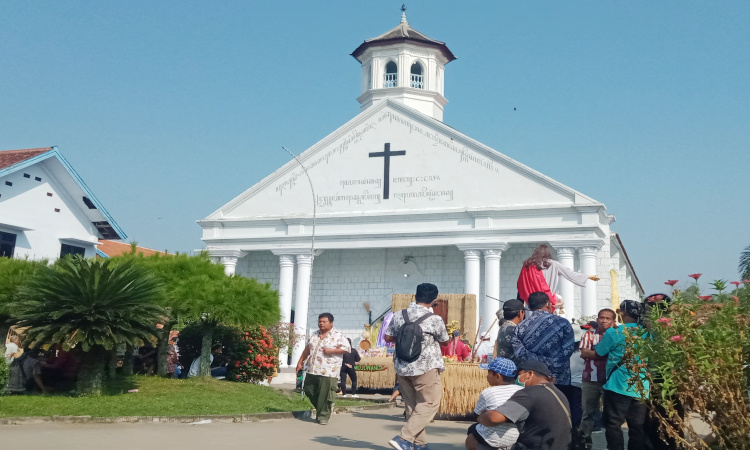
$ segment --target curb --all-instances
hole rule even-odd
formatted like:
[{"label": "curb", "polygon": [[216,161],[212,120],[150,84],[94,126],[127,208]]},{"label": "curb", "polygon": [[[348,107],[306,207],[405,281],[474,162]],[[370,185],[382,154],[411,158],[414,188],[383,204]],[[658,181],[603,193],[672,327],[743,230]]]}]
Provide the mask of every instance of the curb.
[{"label": "curb", "polygon": [[[213,422],[235,423],[242,422],[257,422],[266,420],[289,419],[309,419],[313,417],[313,410],[277,412],[250,414],[222,415],[165,416],[130,416],[108,417],[74,416],[48,416],[28,417],[0,418],[0,425],[17,425],[47,423],[73,423],[77,424],[88,423],[184,423],[189,424],[206,420]],[[378,403],[370,405],[363,405],[332,408],[334,413],[350,413],[354,412],[387,409],[394,407],[394,403]]]}]

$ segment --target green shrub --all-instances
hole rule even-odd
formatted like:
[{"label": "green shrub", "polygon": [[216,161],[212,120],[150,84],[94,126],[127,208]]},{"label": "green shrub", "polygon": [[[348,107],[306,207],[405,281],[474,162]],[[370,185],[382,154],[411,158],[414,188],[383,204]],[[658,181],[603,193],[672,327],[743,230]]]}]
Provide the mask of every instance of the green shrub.
[{"label": "green shrub", "polygon": [[6,385],[7,385],[9,374],[9,368],[4,357],[0,359],[0,394],[4,391]]},{"label": "green shrub", "polygon": [[655,417],[659,420],[661,432],[687,448],[709,448],[699,440],[691,415],[699,416],[716,436],[721,449],[750,449],[750,422],[747,375],[750,356],[750,286],[739,287],[740,282],[731,282],[737,286],[732,292],[726,293],[727,283],[719,281],[712,283],[718,294],[700,295],[696,286],[674,294],[674,301],[667,306],[652,308],[648,321],[652,338],[644,340],[632,335],[628,337],[628,348],[625,364],[635,372],[643,365],[640,361],[647,361],[650,390],[645,389],[639,376],[629,380],[643,396],[651,395],[647,401]]},{"label": "green shrub", "polygon": [[278,350],[270,333],[263,326],[255,326],[246,331],[242,337],[242,343],[231,356],[227,374],[227,378],[234,381],[243,382],[252,382],[264,380],[273,374],[278,363]]}]

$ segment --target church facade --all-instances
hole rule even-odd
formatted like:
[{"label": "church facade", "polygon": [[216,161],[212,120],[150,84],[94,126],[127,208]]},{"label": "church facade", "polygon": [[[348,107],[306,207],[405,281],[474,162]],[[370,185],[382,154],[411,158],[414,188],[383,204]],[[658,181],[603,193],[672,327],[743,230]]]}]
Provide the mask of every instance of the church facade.
[{"label": "church facade", "polygon": [[[601,277],[579,289],[563,279],[559,291],[567,318],[595,315],[600,308],[610,306],[613,280],[621,298],[639,298],[644,294],[618,235],[610,229],[615,217],[608,214],[605,205],[552,179],[470,138],[442,122],[445,100],[443,78],[445,66],[455,58],[446,45],[412,29],[403,15],[400,25],[380,36],[366,41],[351,54],[362,64],[361,113],[200,222],[209,255],[225,266],[226,273],[255,278],[278,289],[283,320],[289,321],[294,309],[295,325],[301,330],[315,329],[318,313],[331,312],[335,317],[335,326],[355,342],[369,318],[363,303],[368,303],[374,319],[389,310],[393,294],[412,294],[417,284],[431,281],[444,293],[477,295],[478,316],[483,316],[482,332],[488,328],[503,300],[516,297],[516,282],[522,263],[540,243],[549,245],[556,259],[572,269]],[[298,346],[291,358],[295,362],[302,349]]]}]

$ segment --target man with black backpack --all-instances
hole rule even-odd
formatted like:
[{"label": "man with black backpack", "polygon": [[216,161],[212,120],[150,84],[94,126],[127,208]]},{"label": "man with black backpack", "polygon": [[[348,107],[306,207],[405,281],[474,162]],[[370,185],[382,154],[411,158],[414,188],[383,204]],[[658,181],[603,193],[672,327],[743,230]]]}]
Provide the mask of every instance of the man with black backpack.
[{"label": "man with black backpack", "polygon": [[400,389],[406,406],[406,423],[399,434],[388,442],[395,450],[428,450],[425,427],[431,422],[438,410],[442,394],[440,374],[445,368],[440,347],[449,343],[449,338],[445,324],[441,317],[429,312],[430,304],[437,298],[438,290],[434,284],[424,283],[417,286],[415,301],[407,309],[394,312],[393,320],[386,331],[385,340],[395,344],[394,364]]}]

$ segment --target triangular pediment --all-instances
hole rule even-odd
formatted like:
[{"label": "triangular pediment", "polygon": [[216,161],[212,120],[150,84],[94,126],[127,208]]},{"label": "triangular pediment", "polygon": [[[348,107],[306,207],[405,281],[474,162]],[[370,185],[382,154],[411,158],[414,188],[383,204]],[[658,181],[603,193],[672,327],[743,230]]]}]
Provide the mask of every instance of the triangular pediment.
[{"label": "triangular pediment", "polygon": [[[316,211],[319,216],[331,214],[379,214],[393,212],[436,212],[441,210],[544,207],[567,206],[598,203],[592,199],[535,171],[431,118],[397,102],[388,100],[369,108],[299,156],[313,184]],[[305,172],[297,161],[293,160],[212,214],[207,219],[311,216],[313,212],[313,196]],[[386,147],[391,157],[385,157]]]}]

